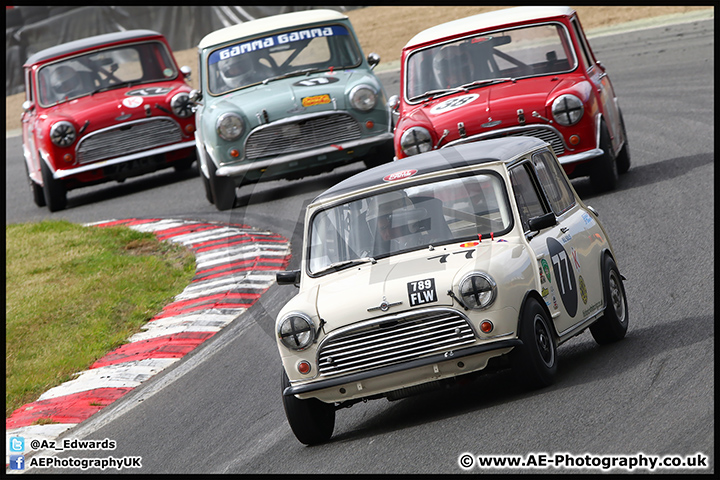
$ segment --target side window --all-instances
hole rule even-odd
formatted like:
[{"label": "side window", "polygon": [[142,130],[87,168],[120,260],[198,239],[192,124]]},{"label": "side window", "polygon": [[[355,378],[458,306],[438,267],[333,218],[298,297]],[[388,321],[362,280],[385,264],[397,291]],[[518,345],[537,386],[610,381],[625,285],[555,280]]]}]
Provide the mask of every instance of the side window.
[{"label": "side window", "polygon": [[25,72],[25,86],[26,100],[31,101],[33,101],[33,94],[31,82],[32,77],[31,70],[32,69],[26,69]]},{"label": "side window", "polygon": [[560,215],[571,208],[575,203],[575,197],[571,188],[561,170],[561,167],[548,151],[543,151],[533,155],[532,160],[534,165],[539,179],[552,209],[556,216]]},{"label": "side window", "polygon": [[547,213],[533,181],[526,167],[526,162],[510,170],[510,177],[514,194],[519,211],[522,224],[524,231],[529,231],[529,219]]},{"label": "side window", "polygon": [[579,54],[583,61],[586,69],[591,69],[594,65],[589,50],[589,48],[586,42],[582,29],[578,23],[577,17],[572,19],[572,24],[575,36],[580,46],[580,50]]}]

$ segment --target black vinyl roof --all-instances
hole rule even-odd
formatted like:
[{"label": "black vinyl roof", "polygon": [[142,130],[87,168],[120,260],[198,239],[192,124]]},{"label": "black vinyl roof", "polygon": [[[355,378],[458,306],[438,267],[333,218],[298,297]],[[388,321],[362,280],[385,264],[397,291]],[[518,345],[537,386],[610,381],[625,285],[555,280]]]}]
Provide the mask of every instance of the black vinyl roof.
[{"label": "black vinyl roof", "polygon": [[413,176],[493,162],[506,162],[546,144],[541,139],[530,137],[506,137],[496,139],[484,140],[436,150],[408,157],[361,172],[337,184],[316,197],[313,203],[366,188],[387,183],[383,179],[387,176],[407,170],[418,170]]},{"label": "black vinyl roof", "polygon": [[106,44],[121,41],[137,39],[153,36],[157,36],[162,35],[157,32],[150,30],[139,29],[126,31],[116,32],[89,37],[73,41],[47,48],[36,53],[27,59],[25,66],[31,65],[39,62],[74,53],[78,51],[102,46]]}]

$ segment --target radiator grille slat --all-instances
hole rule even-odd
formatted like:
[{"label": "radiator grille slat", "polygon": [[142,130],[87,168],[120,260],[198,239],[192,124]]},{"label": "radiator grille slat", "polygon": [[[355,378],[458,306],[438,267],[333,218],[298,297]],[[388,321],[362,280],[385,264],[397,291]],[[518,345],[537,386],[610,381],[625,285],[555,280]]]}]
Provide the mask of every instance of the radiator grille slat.
[{"label": "radiator grille slat", "polygon": [[79,163],[83,164],[130,154],[182,141],[182,135],[180,125],[171,118],[155,118],[150,120],[119,125],[113,128],[103,130],[87,135],[80,140],[76,150],[76,155]]},{"label": "radiator grille slat", "polygon": [[352,116],[345,114],[333,114],[303,119],[290,123],[272,124],[257,129],[248,136],[245,146],[245,155],[247,159],[254,159],[291,153],[336,143],[360,139],[362,133],[359,125]]},{"label": "radiator grille slat", "polygon": [[[550,144],[556,156],[564,155],[565,151],[564,145],[562,140],[557,133],[553,130],[542,128],[532,128],[516,132],[508,133],[499,132],[497,137],[510,136],[528,136],[538,138]],[[490,138],[494,135],[490,135],[484,138]]]},{"label": "radiator grille slat", "polygon": [[318,354],[318,366],[320,375],[327,376],[350,373],[393,364],[454,349],[474,343],[476,339],[475,335],[467,320],[455,311],[449,310],[425,310],[419,313],[378,319],[378,323],[366,324],[328,337],[321,345]]}]

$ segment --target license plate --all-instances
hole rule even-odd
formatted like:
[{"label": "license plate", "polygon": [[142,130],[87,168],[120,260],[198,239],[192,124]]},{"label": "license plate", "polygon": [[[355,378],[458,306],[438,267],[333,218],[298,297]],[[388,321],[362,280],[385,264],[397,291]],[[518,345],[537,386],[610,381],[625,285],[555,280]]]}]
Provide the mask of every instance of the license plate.
[{"label": "license plate", "polygon": [[409,282],[407,285],[410,306],[416,306],[439,301],[438,300],[434,279],[433,278]]}]

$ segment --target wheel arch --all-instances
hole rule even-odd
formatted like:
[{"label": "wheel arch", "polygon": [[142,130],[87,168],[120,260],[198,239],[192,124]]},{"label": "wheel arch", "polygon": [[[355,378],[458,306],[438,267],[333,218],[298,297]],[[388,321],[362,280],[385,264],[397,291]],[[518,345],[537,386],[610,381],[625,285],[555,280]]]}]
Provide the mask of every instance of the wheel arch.
[{"label": "wheel arch", "polygon": [[559,336],[552,318],[553,318],[545,301],[541,295],[537,290],[530,290],[525,293],[522,301],[518,316],[518,327],[517,336],[520,337],[522,325],[521,319],[522,319],[528,304],[531,299],[536,301],[542,308],[546,315],[552,330],[553,340],[557,347]]}]

